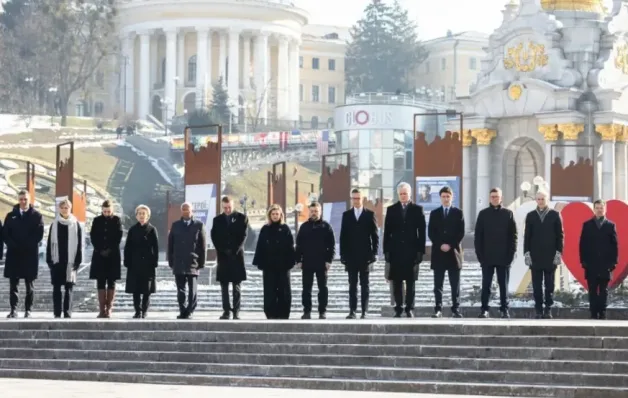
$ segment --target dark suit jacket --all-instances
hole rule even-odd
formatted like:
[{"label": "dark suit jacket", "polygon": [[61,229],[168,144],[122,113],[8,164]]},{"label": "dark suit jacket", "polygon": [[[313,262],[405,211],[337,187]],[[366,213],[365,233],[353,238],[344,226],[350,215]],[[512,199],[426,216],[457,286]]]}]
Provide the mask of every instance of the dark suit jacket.
[{"label": "dark suit jacket", "polygon": [[[439,268],[443,269],[462,268],[463,261],[462,248],[461,244],[465,234],[465,223],[462,210],[452,206],[449,210],[447,217],[444,216],[444,208],[440,207],[431,211],[429,220],[428,231],[428,237],[432,243],[431,262],[431,269]],[[444,244],[448,244],[451,248],[448,252],[443,252],[440,247]]]},{"label": "dark suit jacket", "polygon": [[[239,283],[246,280],[246,272],[244,258],[244,244],[247,238],[249,222],[247,216],[238,212],[234,212],[228,216],[223,213],[214,218],[212,228],[210,233],[217,255],[217,268],[216,277],[218,282],[230,283],[229,282]],[[228,222],[228,217],[232,222]]]},{"label": "dark suit jacket", "polygon": [[345,266],[347,271],[356,270],[365,271],[368,267],[368,265],[374,262],[378,253],[379,243],[378,229],[374,212],[370,210],[363,208],[359,220],[356,220],[355,213],[355,209],[351,208],[343,213],[340,235],[340,255],[341,261]]},{"label": "dark suit jacket", "polygon": [[388,262],[390,263],[390,269],[389,280],[403,280],[416,278],[414,271],[414,266],[419,264],[425,251],[426,239],[426,222],[423,207],[412,203],[408,203],[405,217],[404,217],[401,203],[398,202],[388,207],[385,219],[383,246],[383,250]]},{"label": "dark suit jacket", "polygon": [[594,278],[612,280],[612,272],[615,268],[619,260],[618,243],[616,227],[612,221],[605,219],[600,227],[597,226],[595,218],[583,223],[579,244],[579,251],[581,264],[586,271],[585,275],[587,279]]}]

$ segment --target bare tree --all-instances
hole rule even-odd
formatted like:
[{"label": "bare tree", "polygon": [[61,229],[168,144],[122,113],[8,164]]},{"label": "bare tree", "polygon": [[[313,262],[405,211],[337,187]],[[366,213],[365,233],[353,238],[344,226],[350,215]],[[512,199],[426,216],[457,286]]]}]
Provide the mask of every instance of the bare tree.
[{"label": "bare tree", "polygon": [[[246,106],[246,116],[250,121],[251,128],[253,132],[257,131],[259,126],[265,124],[269,118],[268,116],[269,110],[274,99],[272,87],[273,80],[271,77],[267,82],[259,95],[257,93],[256,85],[252,82],[252,89],[254,92],[254,100],[249,104],[252,106]],[[261,113],[264,109],[265,105],[267,115],[265,119]]]}]

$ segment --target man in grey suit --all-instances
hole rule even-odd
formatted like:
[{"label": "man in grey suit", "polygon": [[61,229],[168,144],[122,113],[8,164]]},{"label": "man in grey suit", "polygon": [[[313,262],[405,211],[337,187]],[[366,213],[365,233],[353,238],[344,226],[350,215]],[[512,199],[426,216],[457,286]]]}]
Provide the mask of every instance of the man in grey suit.
[{"label": "man in grey suit", "polygon": [[[173,223],[170,230],[168,241],[168,261],[174,275],[177,288],[177,295],[180,311],[178,319],[190,319],[197,305],[197,280],[200,269],[204,268],[206,257],[206,235],[204,223],[193,218],[193,210],[191,204],[186,202],[181,207],[181,219]],[[186,286],[188,302],[186,307]]]}]

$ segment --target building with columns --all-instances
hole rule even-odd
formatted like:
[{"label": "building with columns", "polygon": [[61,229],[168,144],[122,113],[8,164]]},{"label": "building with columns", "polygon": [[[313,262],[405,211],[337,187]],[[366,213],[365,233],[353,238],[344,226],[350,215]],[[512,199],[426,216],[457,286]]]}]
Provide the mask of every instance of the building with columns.
[{"label": "building with columns", "polygon": [[[560,157],[565,165],[586,158],[592,159],[594,170],[594,197],[628,200],[626,143],[628,136],[628,91],[624,90],[628,82],[628,43],[624,37],[628,32],[628,0],[614,0],[612,9],[605,9],[603,0],[512,0],[505,6],[503,23],[490,37],[486,55],[482,61],[477,83],[469,96],[459,98],[459,106],[464,115],[463,148],[463,175],[464,207],[471,221],[487,203],[489,189],[494,186],[502,187],[507,205],[521,197],[520,184],[525,181],[530,182],[539,174],[549,183],[551,196],[551,168],[554,157]],[[459,120],[446,123],[449,130],[459,131]]]}]

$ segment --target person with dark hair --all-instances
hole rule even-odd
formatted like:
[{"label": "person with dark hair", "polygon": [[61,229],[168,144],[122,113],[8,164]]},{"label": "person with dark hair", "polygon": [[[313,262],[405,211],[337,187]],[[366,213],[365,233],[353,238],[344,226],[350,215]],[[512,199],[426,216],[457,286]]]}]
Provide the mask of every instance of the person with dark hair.
[{"label": "person with dark hair", "polygon": [[478,318],[489,318],[489,302],[494,274],[497,274],[500,296],[500,308],[501,318],[510,318],[509,310],[508,289],[510,270],[517,248],[517,228],[513,212],[502,206],[502,192],[500,188],[492,188],[489,195],[490,203],[488,207],[480,211],[477,218],[475,229],[474,242],[475,252],[482,269],[481,313]]},{"label": "person with dark hair", "polygon": [[357,189],[352,189],[351,194],[352,208],[343,213],[340,234],[340,260],[348,273],[349,283],[349,306],[350,312],[346,319],[356,319],[357,301],[357,285],[359,279],[361,291],[361,319],[367,318],[369,295],[369,276],[370,268],[377,258],[379,243],[378,229],[375,215],[373,211],[364,208],[362,193]]},{"label": "person with dark hair", "polygon": [[290,273],[295,264],[294,238],[290,229],[285,223],[282,207],[274,203],[267,211],[267,222],[261,229],[252,264],[258,267],[263,273],[264,309],[267,319],[289,319],[292,300]]},{"label": "person with dark hair", "polygon": [[[207,246],[205,225],[201,221],[194,218],[192,204],[186,201],[181,206],[181,219],[172,223],[168,239],[168,263],[174,275],[177,288],[177,297],[180,313],[177,319],[190,319],[195,311],[197,303],[198,278],[200,271],[205,265]],[[187,306],[186,303],[186,292],[187,294]]]},{"label": "person with dark hair", "polygon": [[303,312],[302,319],[311,319],[312,303],[312,291],[314,276],[316,276],[318,291],[318,305],[319,319],[326,319],[326,311],[328,303],[328,273],[335,255],[335,238],[333,229],[329,223],[321,219],[321,204],[313,201],[309,206],[309,220],[300,225],[296,240],[296,256],[297,268],[302,269],[302,296]]},{"label": "person with dark hair", "polygon": [[[216,279],[220,284],[223,313],[219,319],[228,320],[233,313],[233,319],[239,319],[241,300],[241,283],[247,279],[244,257],[244,247],[247,237],[249,225],[248,216],[234,210],[234,204],[232,198],[225,196],[221,201],[223,213],[214,218],[210,235],[217,254],[217,262]],[[229,284],[232,285],[233,301],[230,305],[229,290]]]},{"label": "person with dark hair", "polygon": [[110,318],[112,312],[116,289],[116,283],[121,277],[121,260],[120,245],[123,234],[123,230],[122,223],[119,217],[113,214],[113,210],[109,200],[105,200],[101,206],[102,213],[93,219],[90,234],[93,251],[90,269],[90,279],[95,279],[97,284],[99,307],[99,311],[98,318]]},{"label": "person with dark hair", "polygon": [[17,318],[18,288],[20,279],[25,279],[26,293],[24,306],[26,318],[30,317],[34,298],[34,281],[38,278],[39,258],[39,245],[44,235],[44,225],[42,216],[30,203],[30,194],[23,190],[18,193],[18,203],[6,216],[2,230],[3,240],[7,247],[4,271],[4,277],[9,279],[10,287],[10,311],[7,318]]},{"label": "person with dark hair", "polygon": [[[531,272],[536,315],[536,319],[552,319],[551,309],[554,303],[553,298],[555,287],[555,276],[557,268],[562,262],[562,256],[564,244],[564,236],[561,216],[559,212],[548,207],[548,193],[540,191],[535,194],[537,208],[528,213],[525,220],[524,239],[524,262],[530,268]],[[543,290],[543,281],[546,285]]]},{"label": "person with dark hair", "polygon": [[431,203],[432,201],[431,190],[431,186],[427,184],[424,184],[419,186],[420,191],[417,200],[418,203]]},{"label": "person with dark hair", "polygon": [[453,197],[453,192],[450,187],[444,186],[439,193],[442,205],[430,212],[428,231],[428,236],[432,244],[431,265],[434,275],[434,293],[435,299],[434,318],[442,318],[442,300],[444,280],[447,272],[451,289],[452,307],[452,318],[462,318],[459,308],[460,304],[460,274],[463,263],[462,243],[465,233],[465,223],[462,210],[452,205]]},{"label": "person with dark hair", "polygon": [[619,251],[616,224],[606,218],[606,202],[602,200],[595,200],[594,205],[594,217],[583,224],[579,242],[579,252],[581,265],[584,269],[588,287],[591,319],[607,319],[606,313],[608,294],[608,286],[619,259]]}]

